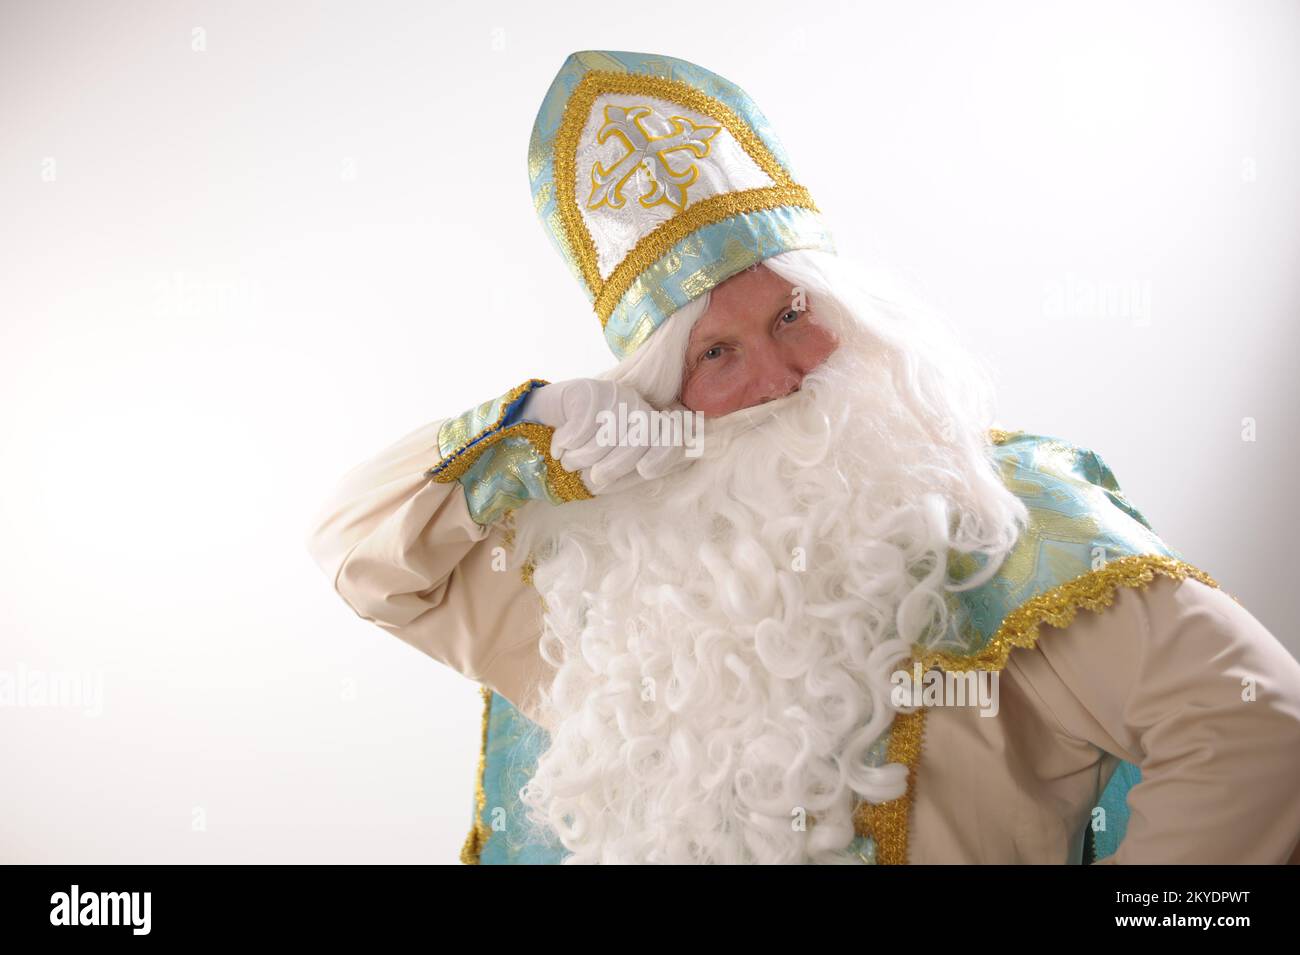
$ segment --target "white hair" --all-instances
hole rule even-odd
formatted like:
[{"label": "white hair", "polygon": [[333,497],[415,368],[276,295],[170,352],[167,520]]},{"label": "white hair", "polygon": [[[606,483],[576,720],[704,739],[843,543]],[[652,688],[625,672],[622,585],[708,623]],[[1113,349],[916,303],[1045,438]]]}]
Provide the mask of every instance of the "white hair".
[{"label": "white hair", "polygon": [[628,385],[656,408],[665,408],[679,397],[683,368],[683,362],[692,328],[707,310],[711,299],[711,292],[707,291],[671,314],[642,346],[611,369],[595,377],[615,380]]},{"label": "white hair", "polygon": [[[890,700],[890,676],[915,646],[944,643],[961,609],[950,592],[979,584],[996,571],[1028,520],[1024,505],[1003,485],[987,456],[994,393],[985,373],[926,312],[901,299],[869,292],[832,256],[789,251],[760,263],[805,291],[814,319],[831,324],[841,344],[790,396],[712,420],[706,430],[704,455],[681,472],[592,499],[559,505],[533,501],[517,512],[516,562],[529,558],[545,610],[539,653],[556,671],[540,690],[539,720],[551,738],[521,796],[531,826],[556,835],[570,853],[565,862],[852,862],[853,806],[897,799],[906,791],[906,767],[872,756],[873,747],[904,708]],[[704,296],[671,316],[634,355],[607,374],[633,386],[659,408],[677,399],[689,330],[708,307]],[[980,570],[958,583],[948,576],[953,552],[988,558]],[[811,827],[791,826],[791,813],[807,813]]]},{"label": "white hair", "polygon": [[[756,265],[766,267],[797,288],[804,288],[818,315],[841,338],[863,328],[872,336],[899,386],[898,396],[917,419],[931,429],[937,442],[956,444],[964,473],[982,475],[983,502],[953,546],[967,551],[975,545],[996,545],[999,551],[1009,551],[1020,530],[1012,515],[1028,520],[1022,504],[991,472],[979,466],[986,460],[997,407],[994,369],[963,344],[956,329],[940,313],[895,280],[880,273],[870,277],[851,260],[819,249],[797,249],[771,256]],[[638,350],[599,376],[631,386],[652,405],[660,409],[679,401],[686,351],[692,329],[707,310],[712,295],[708,291],[673,313]],[[970,589],[983,583],[998,569],[992,564],[952,589]],[[986,540],[987,526],[1002,527],[1002,539]]]}]

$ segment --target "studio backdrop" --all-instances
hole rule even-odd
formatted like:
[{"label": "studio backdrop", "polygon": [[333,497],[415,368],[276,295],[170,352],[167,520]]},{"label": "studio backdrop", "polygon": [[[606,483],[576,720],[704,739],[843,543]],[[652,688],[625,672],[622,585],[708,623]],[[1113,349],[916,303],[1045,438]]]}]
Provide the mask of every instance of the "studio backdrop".
[{"label": "studio backdrop", "polygon": [[346,471],[405,434],[536,376],[553,381],[597,374],[613,364],[587,303],[538,225],[527,177],[528,136],[547,85],[573,50],[654,50],[707,66],[742,85],[762,105],[830,224],[840,253],[939,308],[965,343],[998,371],[1000,426],[1057,436],[1098,451],[1159,534],[1214,577],[1296,653],[1294,470],[1300,431],[1294,363],[1300,327],[1300,6],[1289,2],[698,3],[667,0],[649,11],[578,0],[564,6],[510,3],[8,3],[0,15],[0,647],[0,862],[455,862],[470,825],[483,710],[477,686],[354,615],[333,593],[303,546],[315,510]]}]

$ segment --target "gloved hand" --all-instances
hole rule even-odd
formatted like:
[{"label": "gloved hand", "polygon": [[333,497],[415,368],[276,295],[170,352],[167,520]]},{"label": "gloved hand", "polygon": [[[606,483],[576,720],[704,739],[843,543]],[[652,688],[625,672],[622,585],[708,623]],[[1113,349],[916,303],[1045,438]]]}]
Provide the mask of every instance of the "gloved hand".
[{"label": "gloved hand", "polygon": [[[600,412],[609,411],[617,423],[619,403],[625,404],[628,422],[634,411],[645,413],[648,421],[658,412],[633,389],[606,379],[579,378],[548,384],[534,389],[525,400],[519,416],[525,420],[533,420],[554,428],[550,453],[566,470],[578,472],[593,495],[624,489],[638,481],[658,478],[690,463],[683,445],[633,445],[601,442],[608,437],[609,427],[601,428]],[[683,406],[674,405],[677,410],[690,414]]]}]

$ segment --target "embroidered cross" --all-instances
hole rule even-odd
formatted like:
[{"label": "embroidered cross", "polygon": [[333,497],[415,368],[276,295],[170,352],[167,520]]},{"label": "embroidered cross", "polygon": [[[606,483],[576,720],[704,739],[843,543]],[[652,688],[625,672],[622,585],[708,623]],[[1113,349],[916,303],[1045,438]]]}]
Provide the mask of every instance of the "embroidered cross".
[{"label": "embroidered cross", "polygon": [[[605,121],[597,133],[597,141],[602,144],[615,137],[622,141],[628,151],[608,168],[595,161],[592,170],[592,191],[586,207],[593,210],[607,204],[612,209],[623,209],[625,199],[622,189],[638,169],[645,168],[652,187],[637,199],[645,209],[664,202],[681,212],[686,206],[688,188],[698,177],[698,166],[690,161],[682,171],[675,171],[665,158],[669,152],[687,151],[698,160],[709,154],[711,138],[721,131],[721,126],[697,125],[687,117],[675,116],[665,119],[647,105],[625,107],[609,104],[604,108]],[[652,115],[670,128],[664,135],[655,136],[643,126],[642,119]]]}]

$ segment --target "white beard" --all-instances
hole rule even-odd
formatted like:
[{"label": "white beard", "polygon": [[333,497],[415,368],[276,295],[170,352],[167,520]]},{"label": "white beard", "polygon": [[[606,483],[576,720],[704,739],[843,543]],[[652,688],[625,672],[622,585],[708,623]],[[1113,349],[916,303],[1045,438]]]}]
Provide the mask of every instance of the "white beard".
[{"label": "white beard", "polygon": [[890,702],[890,675],[907,659],[916,640],[943,632],[950,621],[943,588],[953,531],[968,519],[992,537],[983,506],[1004,487],[955,448],[970,434],[943,439],[943,425],[905,413],[889,368],[866,343],[849,339],[787,398],[706,422],[704,454],[683,471],[588,501],[531,504],[517,512],[517,558],[533,553],[533,580],[545,603],[541,653],[556,669],[538,714],[552,740],[522,796],[533,822],[553,830],[576,863],[852,863],[853,810],[858,801],[883,802],[906,793],[906,768],[900,764],[865,765],[866,752],[899,713]]}]

